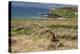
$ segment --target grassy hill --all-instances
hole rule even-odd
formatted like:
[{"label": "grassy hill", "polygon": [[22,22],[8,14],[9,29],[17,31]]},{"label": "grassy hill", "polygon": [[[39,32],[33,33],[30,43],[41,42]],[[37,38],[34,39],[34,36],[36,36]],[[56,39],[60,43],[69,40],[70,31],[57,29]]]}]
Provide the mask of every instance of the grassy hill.
[{"label": "grassy hill", "polygon": [[49,9],[49,13],[48,17],[58,17],[71,18],[77,18],[78,14],[75,14],[78,12],[77,8],[63,7],[65,8],[51,8]]}]

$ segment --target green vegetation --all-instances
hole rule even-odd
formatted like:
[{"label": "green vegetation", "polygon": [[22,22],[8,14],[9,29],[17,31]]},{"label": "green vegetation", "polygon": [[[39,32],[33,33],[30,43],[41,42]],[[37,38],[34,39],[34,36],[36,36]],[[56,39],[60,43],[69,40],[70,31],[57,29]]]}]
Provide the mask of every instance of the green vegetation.
[{"label": "green vegetation", "polygon": [[70,18],[77,18],[78,16],[79,15],[74,13],[78,13],[78,9],[77,8],[73,8],[65,7],[63,8],[54,8],[56,9],[53,8],[49,9],[49,17],[57,17]]}]

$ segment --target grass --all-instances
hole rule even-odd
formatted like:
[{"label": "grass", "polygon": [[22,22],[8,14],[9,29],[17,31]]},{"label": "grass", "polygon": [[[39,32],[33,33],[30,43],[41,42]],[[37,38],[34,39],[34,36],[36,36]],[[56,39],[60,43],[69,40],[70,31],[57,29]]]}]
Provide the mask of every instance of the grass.
[{"label": "grass", "polygon": [[[77,24],[77,18],[63,19],[50,19],[50,18],[46,20],[45,19],[39,20],[12,20],[11,23],[11,36],[12,40],[16,40],[16,41],[14,44],[13,42],[11,43],[12,45],[11,47],[12,49],[13,54],[15,52],[27,52],[42,51],[57,50],[62,50],[73,49],[77,49],[78,48],[77,44],[78,46],[77,39],[78,41],[77,29],[78,25]],[[47,29],[48,29],[54,32],[56,36],[56,38],[60,40],[61,41],[57,43],[53,43],[53,46],[50,46],[51,43],[48,36],[52,35],[47,32],[43,32]],[[58,47],[59,46],[61,47]]]},{"label": "grass", "polygon": [[78,9],[76,8],[70,8],[62,7],[64,8],[59,8],[53,9],[53,8],[49,10],[50,15],[48,16],[51,17],[57,17],[70,18],[77,18],[78,15],[75,15],[75,13],[78,13]]}]

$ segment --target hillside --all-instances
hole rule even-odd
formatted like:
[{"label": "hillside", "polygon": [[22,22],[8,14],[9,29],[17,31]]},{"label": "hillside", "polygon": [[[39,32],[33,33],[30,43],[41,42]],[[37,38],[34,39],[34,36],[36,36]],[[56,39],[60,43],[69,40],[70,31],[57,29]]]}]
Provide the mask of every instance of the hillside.
[{"label": "hillside", "polygon": [[77,8],[63,7],[65,8],[50,8],[49,11],[48,17],[57,17],[70,18],[77,18],[78,14],[76,13],[78,12]]}]

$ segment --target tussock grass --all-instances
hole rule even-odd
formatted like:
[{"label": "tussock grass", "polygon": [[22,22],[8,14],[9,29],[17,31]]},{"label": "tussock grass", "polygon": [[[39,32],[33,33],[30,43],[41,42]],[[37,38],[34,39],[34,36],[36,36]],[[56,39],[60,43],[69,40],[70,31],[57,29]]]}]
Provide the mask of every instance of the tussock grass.
[{"label": "tussock grass", "polygon": [[[10,43],[12,44],[11,49],[12,47],[12,52],[25,52],[40,51],[55,50],[61,50],[65,49],[63,50],[70,49],[77,49],[77,43],[78,37],[77,32],[78,34],[77,29],[78,25],[77,24],[77,19],[73,19],[72,18],[68,19],[63,19],[61,20],[57,19],[53,19],[43,20],[45,19],[41,20],[12,20],[11,23],[11,36],[13,40],[16,40],[16,43],[12,43],[14,42]],[[47,29],[49,29],[49,30],[54,32],[56,36],[57,39],[59,39],[59,42],[57,42],[51,43],[49,39],[49,37],[51,34],[47,32],[43,32]]]}]

